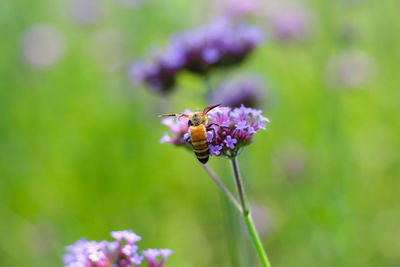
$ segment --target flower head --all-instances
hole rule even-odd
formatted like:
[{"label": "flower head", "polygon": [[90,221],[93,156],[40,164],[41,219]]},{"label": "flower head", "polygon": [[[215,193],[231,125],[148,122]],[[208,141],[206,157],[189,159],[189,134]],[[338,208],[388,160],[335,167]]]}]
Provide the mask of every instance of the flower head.
[{"label": "flower head", "polygon": [[241,24],[235,24],[227,20],[217,20],[212,24],[192,30],[184,31],[173,36],[169,45],[169,50],[179,50],[184,60],[183,68],[195,73],[204,74],[217,67],[227,67],[239,63],[245,59],[249,53],[253,50],[255,46],[259,45],[263,39],[263,33],[258,27]]},{"label": "flower head", "polygon": [[264,37],[261,29],[255,26],[234,23],[228,20],[220,20],[216,21],[212,24],[195,29],[178,32],[172,35],[164,52],[160,52],[152,59],[148,62],[135,62],[130,71],[130,75],[135,83],[145,83],[157,92],[169,92],[175,85],[177,75],[184,69],[197,74],[205,74],[215,68],[228,67],[242,62],[250,53],[253,49],[263,41]]},{"label": "flower head", "polygon": [[209,113],[209,119],[216,124],[213,133],[213,141],[209,144],[214,147],[210,151],[217,156],[222,155],[230,157],[235,157],[239,151],[240,148],[252,142],[252,135],[261,129],[266,129],[265,122],[270,122],[267,118],[261,115],[262,111],[246,107],[242,105],[240,108],[235,108],[233,109],[225,107],[220,108],[216,108]]},{"label": "flower head", "polygon": [[[231,158],[236,156],[242,147],[251,143],[252,142],[254,133],[261,129],[266,130],[266,124],[270,120],[262,115],[262,111],[246,107],[242,105],[240,108],[220,107],[215,108],[208,113],[209,124],[206,127],[208,128],[207,135],[208,146],[210,150],[210,155],[221,156],[225,156]],[[170,140],[179,140],[170,142],[176,145],[190,145],[187,141],[182,138],[186,134],[182,131],[177,135],[173,136]]]},{"label": "flower head", "polygon": [[[64,255],[63,260],[66,267],[138,267],[146,256],[143,251],[143,256],[139,254],[138,246],[133,243],[141,240],[141,237],[137,235],[131,230],[127,230],[125,231],[116,231],[111,233],[111,236],[116,240],[112,241],[88,241],[84,239],[79,240],[74,244],[66,247],[67,253]],[[149,267],[161,267],[164,263],[168,255],[173,252],[170,250],[160,249],[158,253],[162,255],[161,260],[157,265],[151,265],[148,260]],[[169,254],[165,252],[166,250]]]}]

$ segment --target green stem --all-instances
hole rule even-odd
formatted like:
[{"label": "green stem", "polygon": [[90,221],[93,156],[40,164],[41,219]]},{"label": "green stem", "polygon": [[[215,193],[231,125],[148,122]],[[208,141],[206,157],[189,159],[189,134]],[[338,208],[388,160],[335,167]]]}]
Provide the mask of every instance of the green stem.
[{"label": "green stem", "polygon": [[268,259],[267,255],[257,232],[253,221],[251,217],[251,213],[249,208],[246,203],[246,198],[243,184],[242,179],[240,175],[239,169],[236,157],[234,157],[231,161],[232,168],[239,197],[242,205],[243,214],[246,224],[248,230],[251,237],[252,242],[255,247],[263,267],[270,267],[271,265]]},{"label": "green stem", "polygon": [[254,245],[260,258],[261,262],[264,267],[270,267],[271,265],[268,258],[255,227],[254,223],[251,217],[251,213],[249,212],[244,216],[247,228],[249,232]]}]

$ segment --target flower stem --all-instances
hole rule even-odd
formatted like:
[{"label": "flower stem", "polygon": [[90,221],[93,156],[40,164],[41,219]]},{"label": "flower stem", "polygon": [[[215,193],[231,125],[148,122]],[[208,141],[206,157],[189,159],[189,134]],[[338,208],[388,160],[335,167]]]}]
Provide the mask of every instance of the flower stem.
[{"label": "flower stem", "polygon": [[236,156],[231,161],[232,168],[239,197],[242,205],[243,214],[246,224],[248,230],[251,237],[252,242],[255,247],[263,267],[270,267],[271,265],[268,259],[267,255],[263,246],[260,239],[251,216],[250,208],[247,206],[245,193],[243,183],[241,178]]},{"label": "flower stem", "polygon": [[232,160],[231,158],[232,169],[234,174],[235,180],[235,182],[240,200],[243,210],[243,215],[246,216],[249,212],[249,210],[246,203],[245,193],[243,183],[240,175],[236,157],[235,156]]},{"label": "flower stem", "polygon": [[239,211],[239,212],[243,214],[243,211],[241,206],[235,198],[231,193],[224,185],[222,182],[210,168],[209,166],[205,164],[201,164],[202,166],[210,176],[213,180],[220,188]]}]

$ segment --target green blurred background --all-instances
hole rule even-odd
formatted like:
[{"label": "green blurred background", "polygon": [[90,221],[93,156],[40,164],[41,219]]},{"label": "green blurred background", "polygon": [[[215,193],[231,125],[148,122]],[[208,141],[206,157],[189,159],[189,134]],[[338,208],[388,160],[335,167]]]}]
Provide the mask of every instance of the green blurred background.
[{"label": "green blurred background", "polygon": [[[239,219],[190,152],[157,141],[167,129],[155,115],[166,112],[179,112],[186,108],[202,108],[203,81],[189,73],[179,77],[179,88],[168,98],[158,96],[145,88],[132,85],[127,77],[127,67],[132,60],[147,57],[150,44],[163,46],[173,31],[204,25],[219,13],[211,2],[175,0],[164,1],[146,0],[129,5],[128,1],[89,1],[82,7],[71,1],[4,1],[0,9],[0,172],[0,266],[62,266],[61,258],[65,246],[83,237],[93,240],[108,239],[111,230],[132,229],[143,238],[140,247],[167,247],[175,250],[166,266],[260,266]],[[400,24],[398,17],[400,2],[392,0],[376,1],[313,1],[304,2],[312,15],[306,40],[287,42],[271,36],[239,69],[256,71],[264,76],[268,84],[264,114],[272,120],[268,129],[256,134],[254,143],[245,149],[239,158],[250,201],[255,208],[254,215],[273,266],[400,266],[399,162],[400,120],[399,100]],[[363,82],[353,86],[331,83],[329,62],[339,53],[353,50],[368,54],[369,70]],[[232,187],[229,161],[213,157],[209,164],[227,184]],[[29,39],[29,31],[40,28],[47,32],[38,39]],[[43,37],[50,36],[50,50],[35,46]],[[263,26],[268,24],[261,18],[252,19],[254,23]]]}]

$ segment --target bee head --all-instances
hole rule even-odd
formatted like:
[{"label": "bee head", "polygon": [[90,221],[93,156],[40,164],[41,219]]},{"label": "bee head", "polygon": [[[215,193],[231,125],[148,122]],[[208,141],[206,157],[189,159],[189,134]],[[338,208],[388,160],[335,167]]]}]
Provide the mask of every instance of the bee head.
[{"label": "bee head", "polygon": [[204,112],[197,111],[199,112],[193,112],[191,116],[189,118],[188,124],[189,128],[191,126],[206,125],[208,122],[206,116],[202,113]]}]

